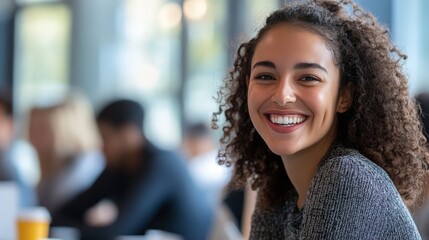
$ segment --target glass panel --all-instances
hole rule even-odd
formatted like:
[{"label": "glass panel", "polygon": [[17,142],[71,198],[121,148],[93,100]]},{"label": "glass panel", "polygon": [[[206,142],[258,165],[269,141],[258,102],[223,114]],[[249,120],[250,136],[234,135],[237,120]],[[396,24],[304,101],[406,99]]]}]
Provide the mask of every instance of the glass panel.
[{"label": "glass panel", "polygon": [[121,95],[134,96],[143,101],[147,112],[145,126],[147,136],[157,144],[166,148],[176,147],[181,140],[180,113],[176,98],[180,85],[180,23],[182,15],[181,6],[175,3],[160,1],[125,0],[119,56],[119,77],[121,81],[119,85]]},{"label": "glass panel", "polygon": [[417,94],[425,91],[429,91],[429,80],[427,77],[427,66],[429,66],[429,45],[427,44],[429,40],[429,31],[427,25],[429,21],[429,16],[427,12],[429,9],[429,2],[425,0],[408,1],[406,2],[398,0],[392,2],[393,7],[392,20],[392,37],[398,46],[408,57],[404,64],[406,68],[410,82],[411,95]]},{"label": "glass panel", "polygon": [[189,47],[188,72],[188,77],[185,88],[185,118],[189,121],[201,121],[210,122],[211,113],[215,110],[215,103],[213,99],[220,83],[224,77],[225,73],[227,56],[227,49],[226,36],[227,32],[225,28],[226,10],[226,0],[212,0],[210,1],[200,0],[207,3],[206,13],[198,19],[194,19],[187,18],[188,24]]},{"label": "glass panel", "polygon": [[65,4],[55,4],[53,5],[37,5],[24,8],[17,14],[17,35],[15,51],[16,60],[15,69],[15,86],[16,105],[18,114],[25,112],[34,99],[50,101],[68,86],[69,54],[70,24],[71,18],[69,10]]},{"label": "glass panel", "polygon": [[416,77],[418,84],[418,89],[421,91],[429,92],[429,78],[427,73],[427,69],[429,65],[429,29],[427,25],[429,22],[429,14],[426,13],[429,11],[429,2],[425,0],[420,0],[419,3],[419,27],[420,31],[419,46],[421,49],[419,50],[420,54],[419,63],[420,63],[418,76]]},{"label": "glass panel", "polygon": [[40,3],[55,2],[59,2],[63,0],[16,0],[17,4],[25,4]]},{"label": "glass panel", "polygon": [[271,13],[279,8],[278,4],[278,0],[251,0],[253,1],[249,1],[248,12],[248,18],[247,22],[249,23],[247,26],[247,31],[253,36],[260,27],[262,27],[265,22],[266,17]]}]

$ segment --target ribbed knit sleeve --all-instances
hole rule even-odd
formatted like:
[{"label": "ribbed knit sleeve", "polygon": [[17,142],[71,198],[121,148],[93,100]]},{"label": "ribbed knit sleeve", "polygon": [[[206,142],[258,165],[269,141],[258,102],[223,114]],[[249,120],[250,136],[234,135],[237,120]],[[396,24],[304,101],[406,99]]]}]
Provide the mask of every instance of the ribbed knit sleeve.
[{"label": "ribbed knit sleeve", "polygon": [[302,221],[298,239],[421,239],[412,218],[395,187],[385,171],[356,151],[351,150],[346,155],[326,159],[319,168],[310,186],[306,200],[302,209]]}]

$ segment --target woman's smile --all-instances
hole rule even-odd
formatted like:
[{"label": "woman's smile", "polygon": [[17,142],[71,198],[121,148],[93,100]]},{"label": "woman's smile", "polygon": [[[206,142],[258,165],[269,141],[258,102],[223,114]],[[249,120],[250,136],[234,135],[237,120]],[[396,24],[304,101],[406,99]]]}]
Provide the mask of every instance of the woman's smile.
[{"label": "woman's smile", "polygon": [[288,113],[266,113],[265,115],[269,126],[270,126],[273,131],[280,133],[289,133],[294,131],[300,127],[307,118],[306,116],[300,114]]},{"label": "woman's smile", "polygon": [[269,118],[272,123],[277,125],[292,126],[301,123],[305,120],[305,116],[299,115],[285,115],[273,114],[269,114]]}]

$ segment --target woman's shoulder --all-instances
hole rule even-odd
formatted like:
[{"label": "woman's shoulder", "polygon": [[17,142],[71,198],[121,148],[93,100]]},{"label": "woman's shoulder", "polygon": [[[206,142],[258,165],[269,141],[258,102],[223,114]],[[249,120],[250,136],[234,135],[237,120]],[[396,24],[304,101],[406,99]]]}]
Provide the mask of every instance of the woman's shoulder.
[{"label": "woman's shoulder", "polygon": [[336,145],[331,148],[321,162],[309,188],[306,204],[316,204],[320,202],[324,202],[323,204],[330,204],[334,205],[342,203],[346,205],[350,204],[357,208],[359,206],[364,207],[369,204],[383,208],[390,206],[405,208],[401,197],[392,181],[384,170],[356,150],[347,148],[340,145]]},{"label": "woman's shoulder", "polygon": [[323,198],[327,196],[335,201],[342,200],[337,198],[343,196],[346,198],[353,198],[356,202],[362,201],[363,202],[374,201],[378,202],[387,201],[391,204],[403,205],[401,197],[392,181],[384,169],[379,166],[363,155],[358,150],[346,148],[340,145],[334,145],[328,152],[320,164],[310,186],[308,198],[311,199]]},{"label": "woman's shoulder", "polygon": [[349,184],[369,183],[376,188],[377,183],[382,183],[384,188],[384,184],[393,184],[385,170],[360,153],[357,149],[346,148],[339,144],[335,143],[330,149],[321,162],[316,173],[315,178],[323,178],[327,177],[332,178],[339,178],[343,181],[338,181],[339,185],[345,181],[349,181]]},{"label": "woman's shoulder", "polygon": [[321,232],[325,229],[333,229],[332,234],[336,233],[347,234],[342,230],[346,229],[350,234],[355,233],[359,235],[367,233],[369,237],[372,233],[384,238],[388,236],[403,236],[407,234],[415,236],[416,230],[414,223],[395,186],[383,169],[361,154],[356,150],[345,148],[341,146],[333,146],[326,156],[321,162],[311,184],[304,204],[303,211],[305,222],[303,231],[307,234],[313,233],[312,226],[316,226]]}]

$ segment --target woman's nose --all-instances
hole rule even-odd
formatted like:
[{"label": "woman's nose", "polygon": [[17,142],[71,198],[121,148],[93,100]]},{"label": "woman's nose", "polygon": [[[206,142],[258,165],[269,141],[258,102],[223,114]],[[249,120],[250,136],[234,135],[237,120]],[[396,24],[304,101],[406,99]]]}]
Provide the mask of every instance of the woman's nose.
[{"label": "woman's nose", "polygon": [[272,101],[278,105],[280,106],[284,106],[288,103],[292,103],[296,101],[296,98],[294,90],[290,83],[286,80],[281,80],[277,85],[273,95],[272,97]]}]

